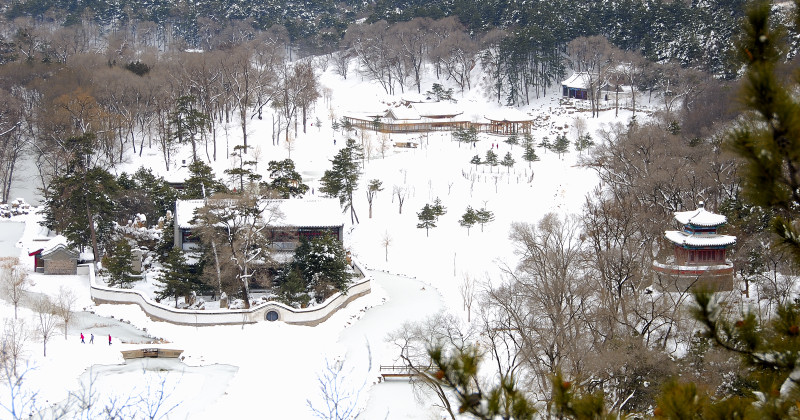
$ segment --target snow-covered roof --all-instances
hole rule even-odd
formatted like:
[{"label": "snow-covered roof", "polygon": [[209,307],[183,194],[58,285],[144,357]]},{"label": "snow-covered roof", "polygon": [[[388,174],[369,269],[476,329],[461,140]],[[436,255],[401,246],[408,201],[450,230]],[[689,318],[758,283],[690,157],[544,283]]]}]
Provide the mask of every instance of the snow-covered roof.
[{"label": "snow-covered roof", "polygon": [[428,96],[420,93],[414,92],[406,92],[401,95],[401,100],[412,103],[420,103],[425,102],[429,100]]},{"label": "snow-covered roof", "polygon": [[587,89],[589,85],[589,73],[577,72],[562,82],[562,85],[573,88]]},{"label": "snow-covered roof", "polygon": [[48,254],[60,248],[68,249],[68,241],[66,237],[62,235],[57,235],[46,242],[42,245],[42,249],[41,254],[43,255]]},{"label": "snow-covered roof", "polygon": [[342,226],[345,219],[338,199],[330,198],[319,198],[315,199],[303,199],[269,200],[277,203],[277,209],[282,213],[282,217],[274,222],[273,225],[278,226],[309,227],[329,227]]},{"label": "snow-covered roof", "polygon": [[[265,217],[269,217],[273,213],[278,216],[273,220],[268,221],[268,225],[277,226],[310,227],[328,227],[343,226],[344,218],[338,199],[318,198],[316,199],[303,199],[267,200],[268,209],[265,213]],[[204,206],[205,202],[201,199],[176,201],[175,222],[179,228],[191,228],[195,226],[192,222],[195,211]]]},{"label": "snow-covered roof", "polygon": [[386,112],[385,117],[395,120],[420,120],[420,115],[414,107],[399,106],[401,107],[395,107],[389,108]]},{"label": "snow-covered roof", "polygon": [[423,117],[454,117],[463,114],[464,110],[455,103],[444,101],[442,102],[435,102],[417,103],[413,105],[419,115]]},{"label": "snow-covered roof", "polygon": [[708,227],[723,225],[727,220],[725,216],[707,211],[702,205],[696,210],[680,212],[675,212],[675,219],[680,223],[686,225],[690,224],[696,226]]},{"label": "snow-covered roof", "polygon": [[532,121],[533,117],[525,113],[514,108],[510,108],[506,107],[486,112],[484,116],[487,120],[494,121],[520,122],[527,121]]},{"label": "snow-covered roof", "polygon": [[731,245],[736,242],[736,237],[731,235],[705,234],[694,235],[681,231],[665,231],[665,237],[672,242],[679,245],[683,245],[693,247],[714,247]]}]

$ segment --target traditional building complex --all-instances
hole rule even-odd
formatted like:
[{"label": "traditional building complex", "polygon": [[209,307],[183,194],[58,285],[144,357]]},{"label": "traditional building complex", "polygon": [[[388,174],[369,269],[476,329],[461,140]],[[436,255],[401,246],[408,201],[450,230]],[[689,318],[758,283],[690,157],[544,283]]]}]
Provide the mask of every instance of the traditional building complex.
[{"label": "traditional building complex", "polygon": [[476,132],[500,135],[524,134],[530,133],[533,123],[533,118],[529,115],[512,108],[505,108],[483,116],[479,121],[473,121],[463,116],[463,111],[459,110],[452,103],[438,102],[436,103],[410,103],[390,108],[380,113],[365,113],[361,114],[353,113],[344,116],[345,120],[356,129],[376,131],[386,133],[410,133],[444,131],[475,128]]},{"label": "traditional building complex", "polygon": [[[338,240],[342,242],[344,225],[342,211],[337,199],[297,199],[269,200],[268,209],[264,217],[273,250],[278,251],[293,251],[301,238],[310,238],[328,233]],[[199,240],[191,233],[197,226],[195,220],[195,211],[205,205],[205,201],[201,199],[195,200],[177,200],[174,227],[174,247],[180,249],[189,250],[197,246]]]},{"label": "traditional building complex", "polygon": [[713,291],[729,291],[733,289],[733,265],[726,260],[727,249],[737,241],[735,236],[719,234],[718,229],[726,223],[726,217],[706,210],[701,202],[698,209],[692,211],[676,212],[674,217],[682,226],[682,230],[665,231],[665,238],[673,245],[674,253],[665,263],[653,261],[654,277],[656,284],[666,291],[683,291],[693,288],[707,288]]}]

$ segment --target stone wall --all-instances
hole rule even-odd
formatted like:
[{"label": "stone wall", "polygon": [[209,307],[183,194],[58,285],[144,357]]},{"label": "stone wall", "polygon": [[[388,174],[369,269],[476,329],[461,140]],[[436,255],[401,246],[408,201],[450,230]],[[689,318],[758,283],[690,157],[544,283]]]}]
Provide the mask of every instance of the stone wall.
[{"label": "stone wall", "polygon": [[[321,304],[309,308],[297,309],[276,301],[265,302],[249,309],[233,310],[224,309],[216,310],[198,310],[178,309],[155,302],[140,292],[135,290],[113,288],[100,284],[95,277],[93,265],[88,265],[90,281],[90,294],[95,304],[137,304],[152,319],[182,325],[200,326],[223,325],[231,325],[260,322],[265,322],[267,313],[274,310],[278,315],[277,320],[290,324],[305,325],[316,325],[327,319],[334,313],[356,299],[371,292],[371,280],[369,276],[359,278],[351,285],[346,294],[336,293]],[[365,273],[358,264],[354,262],[354,270],[358,273]]]},{"label": "stone wall", "polygon": [[61,275],[72,275],[77,274],[77,262],[74,260],[63,260],[49,259],[44,261],[44,274]]}]

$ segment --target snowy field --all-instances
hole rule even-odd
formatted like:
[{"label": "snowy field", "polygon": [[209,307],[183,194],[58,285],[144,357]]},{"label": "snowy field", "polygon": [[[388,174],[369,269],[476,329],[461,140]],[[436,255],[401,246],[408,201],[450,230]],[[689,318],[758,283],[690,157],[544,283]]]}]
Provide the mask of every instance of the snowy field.
[{"label": "snowy field", "polygon": [[[592,171],[575,166],[580,154],[572,151],[561,157],[542,148],[536,150],[541,160],[530,165],[522,159],[522,147],[503,144],[505,138],[482,136],[475,148],[453,142],[449,133],[392,137],[391,141],[418,141],[418,149],[389,149],[383,159],[377,151],[364,166],[361,191],[355,193],[355,207],[361,223],[345,226],[345,243],[374,276],[372,293],[349,304],[321,325],[310,327],[263,322],[255,325],[195,328],[151,321],[134,305],[93,305],[89,297],[88,277],[31,275],[35,283],[32,291],[55,296],[63,285],[75,291],[81,313],[70,326],[67,337],[58,334],[47,345],[47,358],[42,357],[42,341],[31,338],[26,353],[31,368],[25,388],[38,391],[38,405],[57,403],[91,385],[98,393],[100,402],[128,395],[151,395],[162,382],[165,396],[161,413],[172,419],[269,418],[280,419],[315,418],[307,402],[322,408],[318,377],[326,372],[326,365],[342,364],[343,390],[352,394],[366,419],[442,419],[441,413],[430,407],[430,402],[416,399],[408,382],[394,381],[377,384],[379,365],[397,364],[397,351],[385,338],[404,323],[421,320],[442,310],[466,319],[458,286],[466,274],[485,283],[501,281],[501,267],[517,264],[508,235],[511,222],[535,223],[547,212],[567,213],[580,211],[587,193],[598,184]],[[329,70],[321,76],[321,84],[334,92],[329,103],[321,99],[309,121],[324,121],[299,134],[290,155],[308,185],[318,192],[318,180],[346,139],[330,128],[330,112],[340,119],[345,112],[386,109],[384,104],[399,99],[384,97],[378,85],[360,80],[356,75],[344,81]],[[587,113],[571,113],[560,107],[556,90],[521,111],[548,116],[552,125],[533,132],[537,144],[544,135],[554,140],[554,127],[572,126],[577,115],[585,119],[591,134],[605,124],[629,121],[630,112],[604,111],[598,119]],[[34,264],[27,253],[37,248],[32,239],[48,234],[36,225],[37,215],[15,217],[14,221],[27,223],[21,233],[20,223],[1,223],[0,253],[19,256],[27,264]],[[284,144],[272,145],[270,117],[251,121],[249,137],[254,153],[261,154],[259,168],[266,168],[266,161],[289,158],[290,152]],[[184,361],[124,364],[120,351],[147,346],[182,349]],[[424,229],[416,229],[418,211],[438,197],[447,210],[427,236]],[[482,98],[480,86],[458,101],[467,117],[478,117],[497,108]],[[482,158],[494,143],[500,160],[509,150],[517,163],[510,171],[501,166],[476,168],[468,162],[476,154]],[[475,225],[469,232],[457,223],[468,206],[494,211],[495,220],[483,228]],[[167,177],[159,150],[145,150],[145,158],[132,157],[123,170],[131,172],[144,165]],[[219,131],[222,156],[240,142],[238,124]],[[372,179],[382,180],[384,189],[375,198],[372,219],[368,218],[365,184]],[[409,194],[399,215],[397,198],[391,194],[394,186],[405,188]],[[218,176],[231,165],[222,157],[211,164]],[[13,317],[13,306],[2,300],[0,317]],[[19,314],[32,328],[35,315],[24,307]],[[568,129],[560,131],[574,141],[575,134]],[[374,133],[366,133],[375,145],[379,141]],[[79,334],[86,334],[87,344],[80,343]],[[90,333],[95,335],[95,344],[88,344]],[[179,159],[190,159],[188,149]],[[429,89],[435,79],[422,85]],[[389,237],[388,249],[381,244]]]}]

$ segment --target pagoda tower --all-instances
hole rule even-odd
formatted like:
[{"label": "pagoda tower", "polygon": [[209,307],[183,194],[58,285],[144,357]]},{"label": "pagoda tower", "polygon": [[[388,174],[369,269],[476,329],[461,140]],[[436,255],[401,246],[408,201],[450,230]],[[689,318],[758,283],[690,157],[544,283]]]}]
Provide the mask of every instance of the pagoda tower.
[{"label": "pagoda tower", "polygon": [[706,288],[712,291],[729,291],[733,289],[733,264],[726,260],[727,249],[737,241],[735,236],[719,234],[718,229],[728,221],[725,216],[707,211],[701,201],[698,208],[692,211],[675,212],[675,219],[682,226],[682,230],[665,231],[665,238],[673,245],[674,253],[665,263],[653,261],[654,281],[663,291],[683,291],[700,287]]}]

